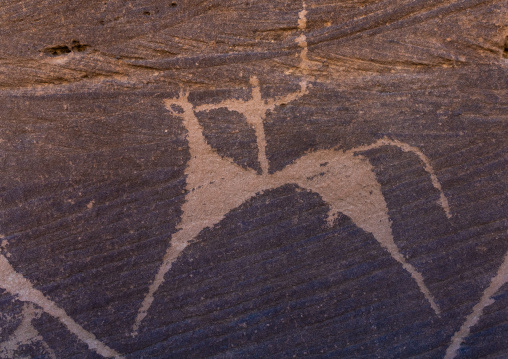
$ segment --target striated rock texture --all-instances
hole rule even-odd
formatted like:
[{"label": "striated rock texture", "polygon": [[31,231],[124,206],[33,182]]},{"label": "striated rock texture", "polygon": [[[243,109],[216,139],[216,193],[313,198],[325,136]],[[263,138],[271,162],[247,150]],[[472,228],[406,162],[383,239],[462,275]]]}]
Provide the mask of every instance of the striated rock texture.
[{"label": "striated rock texture", "polygon": [[508,0],[383,0],[379,1],[271,0],[175,0],[31,1],[3,0],[0,11],[0,358],[447,358],[506,358],[508,349]]}]

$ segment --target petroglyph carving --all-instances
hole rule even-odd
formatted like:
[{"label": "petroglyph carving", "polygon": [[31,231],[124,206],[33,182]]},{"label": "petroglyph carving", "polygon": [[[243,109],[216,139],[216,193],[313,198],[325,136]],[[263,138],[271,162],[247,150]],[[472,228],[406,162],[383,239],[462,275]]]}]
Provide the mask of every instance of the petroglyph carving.
[{"label": "petroglyph carving", "polygon": [[37,343],[41,344],[46,355],[47,355],[52,359],[56,359],[56,356],[54,352],[43,339],[42,337],[32,324],[33,319],[40,317],[42,311],[38,309],[37,310],[33,304],[26,303],[23,308],[21,323],[11,336],[4,342],[0,344],[0,358],[17,358],[20,347],[27,345],[32,345]]},{"label": "petroglyph carving", "polygon": [[[252,97],[249,101],[232,100],[213,105],[193,106],[188,100],[188,93],[182,91],[178,98],[165,100],[166,108],[176,116],[183,118],[183,123],[187,130],[190,158],[185,171],[187,180],[186,189],[186,200],[182,208],[182,217],[158,272],[152,283],[139,311],[134,327],[135,334],[153,301],[155,293],[164,280],[164,276],[181,253],[192,240],[196,238],[203,229],[213,226],[222,220],[226,214],[252,197],[267,190],[279,187],[286,184],[296,184],[302,188],[318,193],[329,206],[328,224],[332,225],[336,215],[340,212],[346,214],[362,229],[373,234],[377,241],[410,273],[434,311],[439,315],[439,309],[419,272],[405,260],[394,242],[387,206],[371,165],[366,158],[357,153],[384,146],[395,146],[405,151],[414,152],[422,159],[434,185],[441,193],[441,204],[446,213],[450,215],[448,204],[446,198],[427,158],[421,151],[404,143],[384,138],[371,145],[359,147],[348,151],[322,150],[308,153],[282,170],[271,175],[268,171],[268,161],[266,157],[263,121],[266,111],[281,103],[287,103],[295,100],[307,93],[306,82],[301,82],[299,91],[280,99],[264,101],[261,97],[257,78],[252,78]],[[222,107],[242,113],[256,130],[262,174],[258,174],[254,170],[242,168],[229,159],[220,157],[205,141],[202,128],[195,113]]]},{"label": "petroglyph carving", "polygon": [[0,287],[21,301],[35,304],[48,314],[56,318],[67,327],[67,329],[87,345],[90,349],[107,358],[122,358],[118,353],[101,342],[91,333],[87,331],[77,323],[62,309],[54,302],[46,297],[43,293],[38,290],[25,278],[20,274],[16,272],[3,254],[0,254]]},{"label": "petroglyph carving", "polygon": [[444,359],[451,359],[455,358],[462,343],[469,335],[472,327],[478,323],[482,315],[485,308],[493,304],[495,301],[492,297],[504,284],[508,283],[508,253],[506,253],[503,262],[499,268],[497,274],[493,277],[489,286],[485,289],[479,302],[474,306],[472,311],[466,318],[462,326],[454,335],[448,348]]},{"label": "petroglyph carving", "polygon": [[[279,172],[270,174],[268,160],[266,156],[266,143],[263,121],[267,112],[282,104],[287,104],[297,100],[308,93],[310,85],[306,79],[312,64],[308,57],[307,41],[304,32],[307,23],[305,1],[299,15],[298,26],[302,33],[296,40],[301,49],[300,66],[305,78],[299,82],[299,90],[282,97],[271,99],[262,99],[258,78],[251,77],[251,98],[247,100],[227,100],[219,103],[194,106],[188,100],[188,91],[181,90],[179,96],[165,101],[166,108],[176,117],[181,117],[187,133],[190,156],[186,169],[186,198],[182,208],[183,214],[159,269],[141,305],[133,327],[133,336],[135,336],[153,301],[155,293],[164,281],[164,277],[183,250],[205,228],[212,227],[223,219],[226,214],[252,197],[265,191],[287,184],[295,184],[307,190],[318,193],[329,206],[328,225],[332,225],[339,211],[350,217],[357,226],[370,233],[412,277],[436,314],[440,316],[440,310],[425,283],[422,275],[401,254],[394,241],[387,206],[369,161],[358,153],[383,146],[395,146],[404,151],[413,152],[422,160],[435,188],[440,191],[440,204],[449,218],[451,214],[446,197],[427,157],[419,150],[404,143],[384,138],[371,145],[363,146],[347,151],[324,150],[308,153]],[[224,108],[244,115],[249,125],[253,127],[257,136],[258,159],[263,173],[259,174],[253,170],[241,168],[228,158],[222,158],[206,143],[201,126],[195,114],[202,111],[207,111]]]},{"label": "petroglyph carving", "polygon": [[[440,311],[420,272],[405,260],[394,241],[386,202],[371,165],[360,153],[384,146],[394,146],[406,152],[412,152],[419,157],[434,186],[440,193],[439,202],[447,217],[451,217],[449,204],[428,158],[417,148],[389,138],[380,139],[374,143],[344,151],[332,150],[321,150],[307,153],[285,168],[275,173],[269,173],[269,163],[266,153],[266,141],[263,121],[267,113],[281,105],[294,102],[308,94],[311,87],[311,73],[317,64],[310,59],[305,31],[307,24],[307,9],[304,1],[302,9],[298,14],[298,28],[301,33],[295,40],[300,49],[298,73],[302,76],[298,90],[285,96],[270,99],[262,98],[259,80],[255,77],[250,77],[251,95],[249,100],[227,100],[220,103],[195,106],[188,100],[189,91],[181,90],[179,96],[165,101],[166,108],[174,117],[181,118],[186,129],[190,155],[185,172],[187,181],[185,202],[182,207],[182,216],[158,271],[139,309],[133,328],[133,334],[136,334],[152,303],[165,275],[189,243],[198,236],[203,229],[212,227],[223,219],[225,215],[251,198],[265,191],[289,184],[295,184],[304,189],[317,193],[329,205],[328,225],[332,225],[339,212],[349,216],[358,227],[372,234],[379,243],[411,276],[435,313],[439,315]],[[34,327],[32,321],[44,312],[56,318],[92,350],[105,357],[121,358],[120,354],[107,346],[69,317],[64,310],[38,290],[23,276],[15,271],[7,259],[6,242],[2,240],[0,258],[0,287],[24,303],[22,323],[7,340],[0,344],[0,356],[13,357],[20,345],[29,345],[39,341],[50,358],[56,356]],[[255,130],[261,173],[238,166],[230,159],[219,156],[205,141],[202,128],[195,113],[224,108],[244,115],[248,123]],[[472,327],[477,324],[485,308],[495,302],[492,297],[508,280],[508,252],[497,273],[459,330],[455,333],[447,350],[445,359],[453,359],[463,341],[469,334]]]}]

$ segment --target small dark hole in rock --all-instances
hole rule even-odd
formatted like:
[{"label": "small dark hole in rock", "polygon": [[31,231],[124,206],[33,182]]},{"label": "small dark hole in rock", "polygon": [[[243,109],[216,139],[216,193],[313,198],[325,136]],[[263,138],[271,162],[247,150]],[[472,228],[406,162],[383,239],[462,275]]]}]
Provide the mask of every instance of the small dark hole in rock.
[{"label": "small dark hole in rock", "polygon": [[99,23],[100,25],[104,25],[105,24],[104,20],[100,20]]},{"label": "small dark hole in rock", "polygon": [[72,43],[72,51],[81,52],[86,51],[86,50],[88,47],[89,46],[85,44],[81,44],[79,41],[73,40]]},{"label": "small dark hole in rock", "polygon": [[149,11],[145,11],[144,10],[143,15],[150,16],[150,12]]},{"label": "small dark hole in rock", "polygon": [[286,103],[282,103],[281,102],[280,107],[285,107],[288,105]]},{"label": "small dark hole in rock", "polygon": [[177,5],[177,3],[176,2],[172,2],[171,5],[172,7],[176,7]]},{"label": "small dark hole in rock", "polygon": [[44,49],[43,52],[48,55],[53,56],[59,56],[67,54],[71,52],[71,51],[68,46],[62,45],[64,46],[55,46]]},{"label": "small dark hole in rock", "polygon": [[506,58],[508,58],[508,35],[505,39],[504,47],[504,51],[503,56]]}]

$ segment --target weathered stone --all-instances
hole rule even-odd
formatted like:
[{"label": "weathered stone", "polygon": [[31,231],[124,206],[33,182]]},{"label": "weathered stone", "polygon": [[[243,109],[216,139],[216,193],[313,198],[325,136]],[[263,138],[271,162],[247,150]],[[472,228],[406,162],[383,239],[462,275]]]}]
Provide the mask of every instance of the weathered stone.
[{"label": "weathered stone", "polygon": [[508,4],[507,0],[399,1],[191,1],[6,1],[0,4],[0,245],[0,357],[63,358],[123,357],[128,358],[281,358],[304,357],[450,358],[508,357],[507,311],[508,279]]}]

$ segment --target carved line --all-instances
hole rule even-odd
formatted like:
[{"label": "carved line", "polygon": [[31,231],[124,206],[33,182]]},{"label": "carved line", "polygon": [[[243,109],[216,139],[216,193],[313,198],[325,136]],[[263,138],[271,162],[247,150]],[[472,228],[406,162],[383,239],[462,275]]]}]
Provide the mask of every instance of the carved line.
[{"label": "carved line", "polygon": [[485,290],[480,300],[473,308],[472,312],[467,317],[460,329],[456,332],[452,338],[449,346],[447,349],[444,359],[451,359],[455,358],[462,343],[469,335],[472,327],[478,323],[483,313],[484,309],[494,303],[496,301],[491,298],[502,286],[508,282],[508,252],[507,252],[501,265],[498,270],[497,274],[493,277],[489,286]]},{"label": "carved line", "polygon": [[25,278],[21,274],[17,273],[7,260],[4,255],[0,254],[0,287],[4,289],[9,293],[16,296],[20,301],[32,303],[42,308],[45,312],[54,317],[67,327],[69,331],[78,337],[82,341],[92,350],[105,357],[118,359],[122,358],[118,353],[101,342],[91,333],[86,330],[77,323],[62,309],[58,307],[56,303],[44,296],[42,292],[34,288],[32,284]]},{"label": "carved line", "polygon": [[7,340],[0,344],[0,354],[4,354],[6,358],[14,358],[16,352],[20,346],[34,344],[37,342],[41,343],[45,351],[50,357],[52,359],[56,359],[56,356],[54,352],[43,339],[37,330],[33,327],[32,322],[33,319],[40,317],[41,311],[35,308],[33,304],[25,304],[23,307],[21,322],[12,335]]},{"label": "carved line", "polygon": [[[301,90],[272,100],[262,100],[261,95],[259,81],[256,76],[250,77],[251,91],[251,97],[248,101],[232,99],[223,101],[217,104],[207,104],[194,107],[186,100],[188,94],[181,94],[179,98],[183,101],[172,102],[171,104],[177,105],[190,111],[198,112],[214,110],[221,108],[225,108],[230,111],[234,111],[244,115],[248,124],[255,130],[257,140],[258,154],[258,158],[263,174],[268,174],[269,164],[266,155],[266,141],[263,123],[267,112],[282,104],[286,104],[294,101],[308,93],[308,86],[306,81],[301,81],[299,84]],[[180,115],[175,113],[176,117]],[[169,110],[173,112],[170,107]]]},{"label": "carved line", "polygon": [[443,191],[440,183],[427,156],[420,151],[417,147],[413,147],[406,143],[384,137],[373,144],[359,147],[355,148],[355,151],[358,152],[365,151],[383,146],[395,146],[399,148],[405,152],[411,152],[417,155],[424,164],[424,168],[426,172],[430,175],[432,184],[440,193],[440,197],[439,204],[445,211],[447,218],[451,219],[452,215],[450,209],[448,201]]}]

